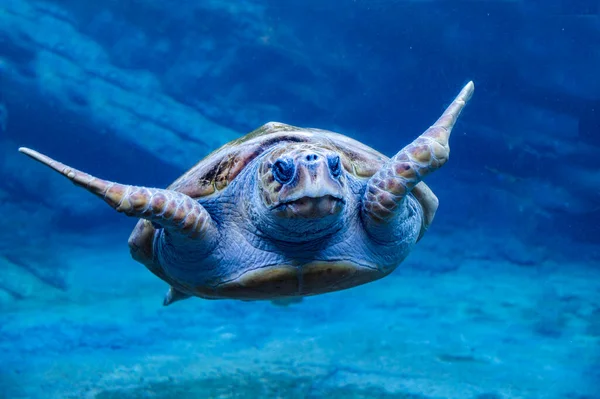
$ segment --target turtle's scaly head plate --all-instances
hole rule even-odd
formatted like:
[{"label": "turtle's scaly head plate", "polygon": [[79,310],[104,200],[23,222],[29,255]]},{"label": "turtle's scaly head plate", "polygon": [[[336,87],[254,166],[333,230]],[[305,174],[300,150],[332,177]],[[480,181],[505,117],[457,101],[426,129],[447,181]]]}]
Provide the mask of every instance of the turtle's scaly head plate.
[{"label": "turtle's scaly head plate", "polygon": [[278,148],[266,157],[259,169],[259,182],[263,203],[276,215],[283,218],[320,218],[339,213],[342,209],[345,199],[345,179],[340,155],[329,149],[303,143]]}]

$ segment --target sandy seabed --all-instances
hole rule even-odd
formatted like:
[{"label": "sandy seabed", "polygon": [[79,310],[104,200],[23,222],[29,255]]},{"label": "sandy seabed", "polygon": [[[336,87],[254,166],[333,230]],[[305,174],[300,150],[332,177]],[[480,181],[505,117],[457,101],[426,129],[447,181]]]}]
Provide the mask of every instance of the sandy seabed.
[{"label": "sandy seabed", "polygon": [[[452,242],[444,241],[443,234],[432,234],[421,242],[404,264],[386,279],[346,291],[310,298],[285,308],[266,302],[211,301],[193,298],[164,308],[161,301],[167,286],[130,258],[126,244],[126,234],[56,239],[52,248],[67,270],[67,290],[54,289],[23,273],[8,259],[0,259],[14,289],[21,277],[21,299],[2,291],[0,321],[0,397],[5,398],[420,398],[482,399],[525,398],[587,399],[600,398],[600,266],[588,263],[565,264],[548,257],[536,265],[524,266],[486,254],[485,248],[467,253],[457,231]],[[464,232],[465,242],[473,239],[472,232]]]}]

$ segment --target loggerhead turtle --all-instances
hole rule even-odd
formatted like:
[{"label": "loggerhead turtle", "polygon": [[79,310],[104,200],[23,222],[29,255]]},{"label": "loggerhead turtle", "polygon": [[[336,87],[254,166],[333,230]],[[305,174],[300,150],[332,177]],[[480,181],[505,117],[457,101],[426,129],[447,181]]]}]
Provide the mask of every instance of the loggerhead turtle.
[{"label": "loggerhead turtle", "polygon": [[104,200],[115,210],[140,219],[129,238],[130,255],[171,286],[164,299],[164,305],[193,296],[209,299],[272,300],[288,300],[350,288],[382,278],[389,274],[403,261],[431,224],[438,206],[438,199],[421,179],[441,167],[449,158],[449,137],[456,120],[474,91],[473,83],[469,82],[433,126],[391,158],[357,141],[338,133],[271,122],[211,153],[165,189],[138,187],[105,181],[67,166],[26,147],[18,150],[55,170]]}]

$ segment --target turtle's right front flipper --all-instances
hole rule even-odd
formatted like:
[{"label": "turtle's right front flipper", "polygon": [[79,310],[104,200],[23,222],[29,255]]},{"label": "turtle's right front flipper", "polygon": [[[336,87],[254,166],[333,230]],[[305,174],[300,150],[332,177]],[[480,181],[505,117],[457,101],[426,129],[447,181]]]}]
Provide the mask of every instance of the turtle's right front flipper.
[{"label": "turtle's right front flipper", "polygon": [[19,151],[51,168],[70,179],[74,184],[82,187],[106,201],[112,208],[129,216],[145,219],[157,224],[170,233],[205,241],[209,244],[216,241],[217,233],[216,227],[209,213],[196,201],[190,197],[180,192],[170,190],[124,185],[103,180],[67,166],[33,150],[26,148],[19,148]]}]

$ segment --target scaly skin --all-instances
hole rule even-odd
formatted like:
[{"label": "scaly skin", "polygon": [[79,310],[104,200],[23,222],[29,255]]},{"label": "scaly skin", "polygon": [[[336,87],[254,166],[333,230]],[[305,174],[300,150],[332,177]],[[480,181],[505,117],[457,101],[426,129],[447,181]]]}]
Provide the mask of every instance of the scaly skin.
[{"label": "scaly skin", "polygon": [[[352,263],[358,274],[364,273],[366,281],[359,278],[353,286],[384,277],[406,258],[417,240],[423,221],[421,206],[411,194],[407,200],[402,219],[397,220],[396,230],[403,236],[392,243],[380,243],[372,239],[364,229],[359,216],[361,207],[361,195],[366,181],[346,174],[345,206],[338,218],[326,221],[311,220],[311,232],[300,241],[296,234],[297,224],[284,225],[259,196],[260,186],[256,181],[260,164],[269,157],[267,153],[250,166],[219,196],[200,199],[203,207],[208,210],[221,227],[219,243],[213,252],[203,257],[197,255],[194,242],[176,241],[160,232],[155,236],[155,256],[168,275],[178,283],[174,286],[179,291],[207,298],[225,297],[223,290],[227,283],[241,279],[252,271],[280,265],[289,265],[297,268],[299,272],[307,265],[314,261]],[[336,290],[335,284],[316,292],[304,284],[294,295],[312,295]],[[256,294],[262,299],[278,298],[275,293],[264,292]],[[243,293],[236,299],[254,299]],[[283,147],[275,147],[273,151],[280,151]]]},{"label": "scaly skin", "polygon": [[150,188],[119,184],[100,179],[65,165],[33,150],[26,148],[20,148],[19,151],[53,169],[68,178],[76,185],[84,188],[107,202],[112,208],[129,216],[142,218],[158,224],[174,234],[201,240],[206,243],[214,241],[217,235],[216,227],[209,214],[198,202],[179,192],[155,188]]},{"label": "scaly skin", "polygon": [[405,199],[412,189],[429,174],[437,170],[447,162],[450,154],[449,139],[453,127],[457,119],[467,102],[472,96],[474,89],[473,83],[469,82],[437,121],[413,142],[405,147],[387,162],[368,182],[363,199],[362,217],[370,233],[378,240],[389,241],[397,240],[398,235],[394,225],[403,214]]}]

